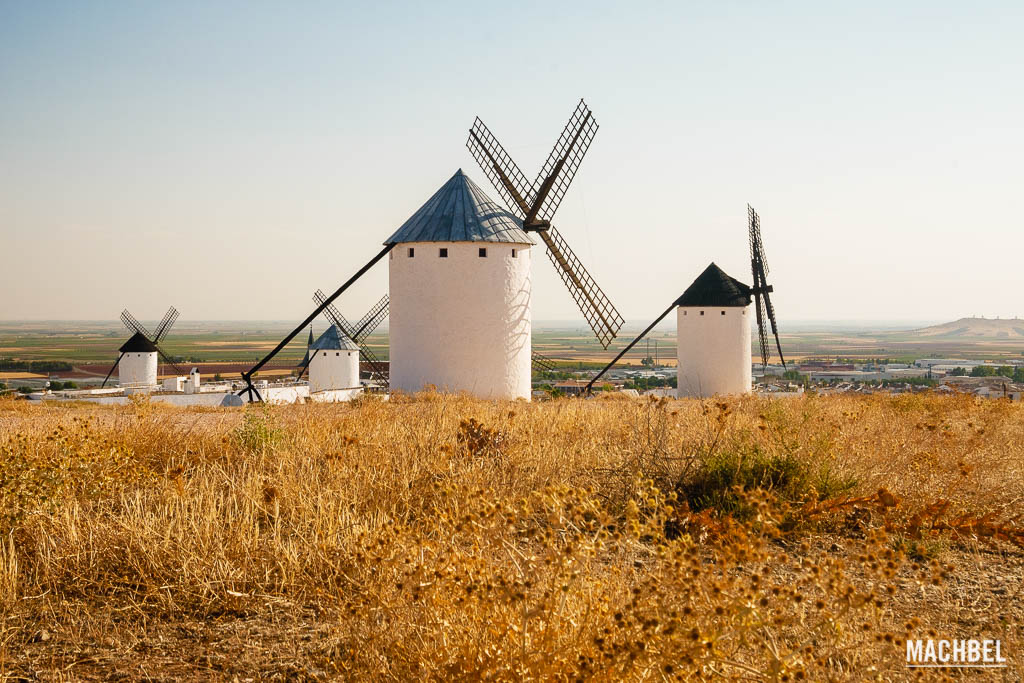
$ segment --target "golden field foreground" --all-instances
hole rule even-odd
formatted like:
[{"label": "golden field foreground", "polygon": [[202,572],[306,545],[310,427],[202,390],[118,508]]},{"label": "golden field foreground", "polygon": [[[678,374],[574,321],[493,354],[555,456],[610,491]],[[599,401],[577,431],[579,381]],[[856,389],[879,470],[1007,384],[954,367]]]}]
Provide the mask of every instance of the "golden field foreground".
[{"label": "golden field foreground", "polygon": [[113,408],[0,401],[0,675],[16,678],[233,679],[260,678],[656,680],[725,677],[749,680],[889,680],[957,674],[957,670],[907,670],[903,638],[998,638],[1009,668],[984,672],[996,680],[1019,680],[1024,662],[1024,529],[1024,406],[1004,402],[924,395],[697,401],[602,399],[509,404],[428,394],[345,404],[181,410],[142,402]]}]

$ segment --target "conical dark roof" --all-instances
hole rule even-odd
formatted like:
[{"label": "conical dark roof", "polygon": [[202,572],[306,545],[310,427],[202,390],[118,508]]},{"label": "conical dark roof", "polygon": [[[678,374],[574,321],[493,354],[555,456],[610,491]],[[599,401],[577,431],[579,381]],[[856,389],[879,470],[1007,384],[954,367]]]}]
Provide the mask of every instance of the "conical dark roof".
[{"label": "conical dark roof", "polygon": [[133,336],[128,339],[119,349],[120,353],[135,352],[156,352],[158,349],[151,341],[140,332],[136,332]]},{"label": "conical dark roof", "polygon": [[338,329],[337,325],[330,325],[309,348],[309,351],[324,350],[351,350],[355,351],[360,348],[346,335]]},{"label": "conical dark roof", "polygon": [[440,189],[387,240],[385,244],[409,242],[503,242],[533,244],[532,240],[522,229],[522,221],[493,201],[471,180],[459,169]]},{"label": "conical dark roof", "polygon": [[751,303],[751,287],[733,278],[720,269],[713,261],[695,280],[675,302],[675,306],[701,307],[699,306],[716,307],[745,306]]}]

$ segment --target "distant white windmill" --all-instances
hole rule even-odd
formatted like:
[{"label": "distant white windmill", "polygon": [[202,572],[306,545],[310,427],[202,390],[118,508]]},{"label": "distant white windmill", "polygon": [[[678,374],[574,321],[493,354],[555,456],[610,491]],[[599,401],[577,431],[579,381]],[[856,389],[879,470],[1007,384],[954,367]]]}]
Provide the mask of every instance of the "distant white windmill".
[{"label": "distant white windmill", "polygon": [[[728,275],[712,262],[670,306],[589,382],[587,392],[627,352],[673,310],[677,313],[678,366],[677,371],[677,395],[697,397],[748,393],[752,386],[751,357],[752,317],[756,318],[762,363],[767,365],[770,349],[766,325],[770,323],[781,362],[785,368],[774,310],[770,297],[773,287],[766,282],[767,267],[761,236],[759,216],[748,204],[748,228],[753,286],[749,286]],[[749,312],[753,302],[755,313],[753,317]]]},{"label": "distant white windmill", "polygon": [[105,386],[114,370],[118,369],[118,383],[127,391],[153,391],[157,385],[158,356],[162,357],[167,364],[178,374],[183,374],[182,370],[172,362],[159,346],[159,342],[167,335],[179,315],[178,311],[171,306],[152,334],[125,309],[121,314],[121,319],[126,328],[134,333],[119,349],[120,355],[106,376],[102,385]]}]

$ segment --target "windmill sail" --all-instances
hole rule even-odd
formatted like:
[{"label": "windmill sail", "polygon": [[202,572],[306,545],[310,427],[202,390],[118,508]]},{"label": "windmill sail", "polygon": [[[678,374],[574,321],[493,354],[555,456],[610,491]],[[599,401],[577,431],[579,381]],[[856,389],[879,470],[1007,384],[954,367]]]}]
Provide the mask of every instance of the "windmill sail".
[{"label": "windmill sail", "polygon": [[561,277],[598,340],[606,350],[624,323],[624,320],[557,230],[553,228],[539,233],[548,249],[548,256],[558,270]]},{"label": "windmill sail", "polygon": [[388,315],[390,302],[389,295],[385,294],[354,326],[352,337],[357,344],[361,344],[380,324]]},{"label": "windmill sail", "polygon": [[533,186],[498,141],[481,120],[477,116],[471,129],[467,145],[471,154],[502,197],[509,209],[521,219],[525,218],[530,208],[527,200],[533,193]]},{"label": "windmill sail", "polygon": [[551,182],[549,191],[545,192],[537,209],[537,219],[550,220],[559,206],[581,163],[599,127],[582,98],[540,171],[534,184],[538,194],[528,199],[531,204],[535,203],[545,182],[550,178]]},{"label": "windmill sail", "polygon": [[139,333],[148,339],[152,340],[153,336],[149,332],[126,308],[121,314],[121,319],[126,328],[133,332]]},{"label": "windmill sail", "polygon": [[537,369],[545,371],[553,371],[557,368],[552,360],[535,351],[531,355],[532,365]]},{"label": "windmill sail", "polygon": [[598,340],[606,349],[625,322],[561,235],[551,226],[550,221],[573,179],[598,127],[589,109],[581,100],[541,170],[536,183],[530,183],[508,153],[478,117],[471,128],[467,145],[472,155],[513,212],[524,220],[524,230],[538,232],[545,244],[549,257]]},{"label": "windmill sail", "polygon": [[768,268],[764,252],[759,217],[755,210],[748,203],[748,231],[753,283],[752,291],[755,298],[755,310],[758,328],[758,335],[762,364],[767,366],[770,355],[770,344],[766,327],[766,322],[770,324],[782,366],[786,367],[779,337],[775,313],[770,297],[773,287],[767,283]]},{"label": "windmill sail", "polygon": [[171,306],[168,310],[164,317],[157,326],[153,339],[154,343],[159,342],[170,330],[179,316],[179,313],[175,307]]}]

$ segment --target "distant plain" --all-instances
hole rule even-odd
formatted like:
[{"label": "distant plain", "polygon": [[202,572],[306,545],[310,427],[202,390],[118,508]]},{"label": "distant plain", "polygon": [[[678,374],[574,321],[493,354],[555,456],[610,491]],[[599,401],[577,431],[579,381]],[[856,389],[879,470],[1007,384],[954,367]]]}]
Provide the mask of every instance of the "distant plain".
[{"label": "distant plain", "polygon": [[[1024,356],[1024,320],[967,318],[937,325],[931,321],[842,321],[781,323],[781,343],[789,361],[807,358],[864,359],[886,358],[904,362],[923,357],[953,357],[971,359],[1007,360]],[[124,328],[112,321],[0,321],[0,358],[70,361],[79,376],[103,375],[117,357],[117,349],[128,336]],[[166,353],[209,372],[238,372],[263,357],[293,328],[289,321],[182,321],[178,323],[162,345]],[[563,367],[597,367],[607,362],[646,325],[639,321],[628,323],[608,350],[602,349],[581,321],[536,322],[534,327],[533,350]],[[620,363],[637,366],[648,354],[661,365],[674,365],[676,356],[675,327],[668,320],[632,349]],[[309,332],[301,333],[279,353],[266,374],[285,372],[299,362],[304,353]],[[367,340],[375,356],[388,359],[387,330],[385,326]],[[322,332],[326,324],[319,322],[313,325],[314,336]],[[9,373],[3,379],[20,379]]]}]

